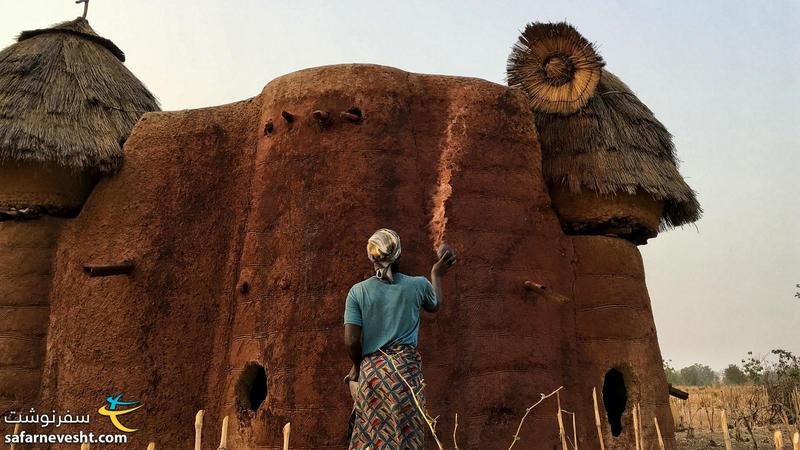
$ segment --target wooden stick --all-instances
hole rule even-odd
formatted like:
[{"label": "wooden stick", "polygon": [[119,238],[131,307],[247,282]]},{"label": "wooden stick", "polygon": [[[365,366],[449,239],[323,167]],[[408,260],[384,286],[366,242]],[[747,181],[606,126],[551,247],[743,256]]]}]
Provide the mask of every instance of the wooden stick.
[{"label": "wooden stick", "polygon": [[557,414],[557,420],[559,428],[559,436],[562,446],[562,450],[567,450],[567,448],[565,434],[562,417],[560,412],[558,413]]},{"label": "wooden stick", "polygon": [[384,351],[380,350],[383,355],[388,359],[391,367],[408,389],[411,394],[418,411],[429,426],[438,448],[443,450],[443,446],[436,432],[436,420],[438,417],[431,418],[408,380],[401,374],[393,357]]},{"label": "wooden stick", "polygon": [[328,122],[330,118],[330,114],[326,111],[318,110],[314,110],[316,111],[313,111],[312,115],[319,123],[323,124]]},{"label": "wooden stick", "polygon": [[131,274],[134,268],[134,262],[126,260],[118,263],[98,264],[85,264],[83,267],[84,271],[89,274],[90,277],[101,277],[119,275],[126,275]]},{"label": "wooden stick", "polygon": [[345,111],[344,111],[339,114],[342,119],[352,123],[357,123],[361,121],[362,119],[363,118],[353,113]]},{"label": "wooden stick", "polygon": [[89,450],[90,448],[90,444],[88,443],[84,443],[82,444],[81,445],[81,450]]},{"label": "wooden stick", "polygon": [[561,385],[559,388],[550,393],[546,395],[542,393],[540,395],[540,399],[536,402],[526,409],[525,413],[521,419],[519,423],[516,431],[512,441],[507,450],[512,450],[512,449],[520,439],[519,435],[521,431],[524,422],[527,417],[532,410],[546,399],[556,394],[564,388]]},{"label": "wooden stick", "polygon": [[532,281],[525,281],[524,286],[527,291],[530,291],[535,293],[550,301],[560,304],[568,303],[570,299],[564,295],[549,289],[548,287]]},{"label": "wooden stick", "polygon": [[283,118],[287,123],[291,123],[295,120],[295,116],[291,113],[285,110],[281,112],[281,115]]},{"label": "wooden stick", "polygon": [[204,410],[200,410],[196,413],[195,424],[195,443],[194,450],[201,450],[202,430],[203,422]]},{"label": "wooden stick", "polygon": [[284,425],[283,430],[283,450],[289,450],[289,441],[291,429],[291,423],[289,422]]},{"label": "wooden stick", "polygon": [[222,423],[222,427],[220,441],[219,445],[218,450],[227,450],[227,445],[228,423],[228,416],[224,416]]},{"label": "wooden stick", "polygon": [[632,409],[633,423],[635,436],[635,450],[643,450],[640,445],[639,426],[639,419],[638,414],[637,405],[634,405]]},{"label": "wooden stick", "polygon": [[155,450],[155,444],[154,442],[150,442],[147,447],[147,450]]},{"label": "wooden stick", "polygon": [[774,432],[774,437],[775,447],[777,450],[781,450],[783,446],[783,442],[782,433],[779,429]]},{"label": "wooden stick", "polygon": [[576,427],[576,422],[575,413],[573,413],[572,416],[573,437],[573,444],[574,450],[578,450],[578,441]]},{"label": "wooden stick", "polygon": [[596,387],[593,387],[593,397],[595,420],[596,428],[601,450],[605,450],[604,442],[602,432],[598,404],[596,392]]},{"label": "wooden stick", "polygon": [[794,432],[792,439],[793,449],[794,450],[800,450],[800,432]]},{"label": "wooden stick", "polygon": [[728,430],[728,426],[726,414],[726,411],[723,409],[720,416],[723,438],[725,445],[726,450],[732,450],[732,446]]},{"label": "wooden stick", "polygon": [[456,412],[455,417],[455,421],[453,433],[453,438],[454,446],[455,450],[459,450],[459,448],[457,442],[456,436],[458,425],[458,415]]},{"label": "wooden stick", "polygon": [[658,423],[657,417],[654,416],[653,418],[656,431],[660,450],[665,450],[665,448],[663,440]]},{"label": "wooden stick", "polygon": [[[14,435],[18,435],[19,434],[20,424],[19,422],[15,424],[13,433]],[[16,446],[16,444],[12,443],[10,446],[10,450],[15,450]]]},{"label": "wooden stick", "polygon": [[568,450],[567,448],[565,432],[563,423],[562,412],[560,402],[560,396],[558,393],[557,395],[558,411],[557,415],[557,419],[559,427],[559,434],[561,441],[562,446],[562,450]]},{"label": "wooden stick", "polygon": [[668,387],[670,396],[673,396],[682,400],[687,400],[689,396],[688,392],[683,391],[672,386],[672,384],[669,384]]}]

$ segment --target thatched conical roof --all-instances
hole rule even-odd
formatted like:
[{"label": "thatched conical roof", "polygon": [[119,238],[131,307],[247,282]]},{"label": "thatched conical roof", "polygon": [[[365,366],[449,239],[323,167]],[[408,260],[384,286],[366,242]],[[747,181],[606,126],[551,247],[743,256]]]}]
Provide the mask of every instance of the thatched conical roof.
[{"label": "thatched conical roof", "polygon": [[[661,225],[664,229],[697,221],[702,212],[695,193],[687,184],[679,172],[676,154],[671,135],[665,127],[618,77],[599,67],[600,75],[596,88],[584,105],[571,113],[541,108],[546,102],[531,100],[543,156],[543,172],[548,183],[563,186],[573,193],[586,189],[602,194],[628,193],[633,195],[644,191],[655,199],[666,201]],[[527,59],[521,58],[519,52],[525,49],[517,46],[509,60],[509,80],[512,73],[533,73],[540,68],[520,68],[519,64],[548,61],[554,57],[570,59],[570,54],[563,51]],[[577,33],[571,26],[564,24],[532,24],[528,27],[545,27],[571,37],[570,41],[577,42],[571,32],[567,33],[565,26]],[[516,84],[531,98],[548,93],[539,89],[533,89],[523,80]],[[553,33],[533,33],[527,28],[523,36],[552,36]],[[536,44],[525,41],[528,48],[542,48]],[[588,49],[584,44],[581,55]]]},{"label": "thatched conical roof", "polygon": [[125,54],[111,41],[97,35],[85,19],[79,18],[45,29],[26,31],[20,34],[18,42],[0,51],[0,160],[52,163],[77,169],[95,168],[102,172],[112,172],[120,166],[123,157],[122,146],[133,126],[144,112],[159,110],[158,101],[124,65]]}]

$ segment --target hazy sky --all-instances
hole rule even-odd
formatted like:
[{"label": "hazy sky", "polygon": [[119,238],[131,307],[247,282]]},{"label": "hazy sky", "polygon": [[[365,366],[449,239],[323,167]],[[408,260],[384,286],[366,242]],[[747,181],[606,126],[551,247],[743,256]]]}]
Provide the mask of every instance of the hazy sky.
[{"label": "hazy sky", "polygon": [[[674,135],[683,174],[698,194],[706,215],[697,225],[667,232],[642,248],[662,353],[678,367],[701,361],[717,369],[738,361],[750,350],[761,354],[777,347],[800,353],[800,300],[793,297],[800,279],[800,57],[800,1],[641,1],[637,2],[583,1],[324,1],[92,0],[88,18],[97,32],[113,40],[127,54],[129,68],[159,97],[164,109],[185,109],[226,103],[254,96],[274,77],[305,67],[352,62],[384,64],[415,72],[473,76],[503,84],[506,59],[519,31],[527,22],[567,20],[598,47],[610,70],[622,78]],[[83,8],[69,0],[0,0],[0,48],[10,44],[19,32],[74,18]]]}]

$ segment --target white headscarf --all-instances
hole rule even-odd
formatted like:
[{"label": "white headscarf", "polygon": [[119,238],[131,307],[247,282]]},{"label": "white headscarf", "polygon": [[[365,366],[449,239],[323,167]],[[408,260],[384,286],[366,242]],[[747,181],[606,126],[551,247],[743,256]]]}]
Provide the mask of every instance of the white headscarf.
[{"label": "white headscarf", "polygon": [[384,228],[375,232],[368,241],[367,248],[368,257],[373,263],[377,278],[383,281],[393,282],[393,277],[391,266],[401,254],[401,245],[399,236],[395,231]]}]

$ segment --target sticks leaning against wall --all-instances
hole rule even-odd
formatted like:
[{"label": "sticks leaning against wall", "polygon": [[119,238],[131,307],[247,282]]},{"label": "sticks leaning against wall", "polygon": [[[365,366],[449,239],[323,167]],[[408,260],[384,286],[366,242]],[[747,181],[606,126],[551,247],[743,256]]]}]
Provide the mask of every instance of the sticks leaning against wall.
[{"label": "sticks leaning against wall", "polygon": [[[523,424],[528,414],[538,405],[547,398],[557,395],[559,435],[563,450],[578,450],[577,423],[575,413],[563,410],[560,405],[560,397],[559,393],[563,388],[563,386],[546,395],[541,393],[541,398],[527,409],[525,414],[520,421],[516,434],[508,449],[511,450],[519,439],[519,435]],[[637,450],[645,450],[643,435],[643,429],[644,417],[642,416],[640,404],[636,403],[632,408],[632,416],[634,424],[634,436]],[[599,407],[595,387],[592,392],[596,428],[601,450],[605,450],[605,446],[601,427]],[[195,422],[195,450],[201,450],[201,444],[204,410],[200,410],[196,413]],[[732,445],[728,430],[727,414],[725,410],[720,410],[720,424],[726,450],[732,450]],[[224,415],[222,422],[220,440],[217,450],[227,450],[228,425],[229,417]],[[568,442],[563,417],[563,412],[572,416],[572,442]],[[291,429],[291,423],[286,423],[283,428],[283,450],[289,450],[289,444]],[[653,418],[659,449],[666,450],[657,417]],[[774,445],[776,450],[783,450],[783,437],[781,431],[774,431]],[[800,450],[800,432],[794,432],[791,438],[792,450]],[[456,439],[456,434],[458,427],[458,419],[456,415],[453,437],[455,450],[459,449]],[[149,442],[146,450],[156,450],[155,442]],[[90,444],[86,443],[81,444],[81,450],[90,450]],[[19,424],[15,424],[14,435],[19,434]],[[12,443],[9,450],[15,450],[16,445]]]},{"label": "sticks leaning against wall", "polygon": [[638,450],[643,450],[640,441],[639,421],[638,410],[635,404],[632,409],[633,423],[634,427],[635,449]]},{"label": "sticks leaning against wall", "polygon": [[201,450],[202,434],[203,419],[204,415],[204,410],[200,410],[196,413],[195,422],[195,443],[194,450]]},{"label": "sticks leaning against wall", "polygon": [[601,427],[601,423],[600,418],[597,398],[596,391],[596,387],[593,387],[592,396],[593,394],[593,400],[595,420],[596,428],[601,450],[605,450],[605,447]]},{"label": "sticks leaning against wall", "polygon": [[217,450],[227,450],[227,444],[228,424],[228,416],[223,417],[221,433],[220,442]]},{"label": "sticks leaning against wall", "polygon": [[663,440],[658,422],[657,417],[653,417],[655,429],[656,431],[658,442],[660,450],[665,450],[665,448]]},{"label": "sticks leaning against wall", "polygon": [[572,416],[573,436],[573,444],[574,450],[578,450],[578,438],[577,433],[576,420],[575,413],[573,413]]},{"label": "sticks leaning against wall", "polygon": [[289,441],[291,429],[291,423],[286,423],[283,428],[283,450],[288,450],[289,448]]},{"label": "sticks leaning against wall", "polygon": [[568,450],[566,442],[566,438],[565,433],[563,422],[562,412],[560,400],[560,396],[561,395],[557,394],[557,403],[558,409],[557,416],[557,420],[559,427],[559,435],[561,442],[562,446],[562,450]]},{"label": "sticks leaning against wall", "polygon": [[[19,434],[20,424],[18,423],[16,423],[14,427],[14,429],[13,433],[15,436]],[[16,446],[16,444],[12,443],[10,446],[10,450],[15,450]]]},{"label": "sticks leaning against wall", "polygon": [[641,408],[639,402],[635,406],[638,419],[639,448],[642,450],[646,449],[645,445],[644,434],[644,424],[643,426],[644,419],[641,412]]},{"label": "sticks leaning against wall", "polygon": [[[204,410],[200,410],[196,413],[195,420],[195,441],[194,446],[195,450],[200,450],[202,442],[202,430],[204,414]],[[216,450],[227,450],[228,419],[228,415],[223,418],[219,448]],[[155,442],[150,442],[147,447],[147,450],[155,450],[156,446]],[[80,450],[89,450],[89,444],[83,444]]]},{"label": "sticks leaning against wall", "polygon": [[455,419],[453,434],[453,438],[454,448],[455,450],[459,450],[459,449],[456,436],[457,435],[458,423],[458,415],[456,412],[455,416],[454,421]]}]

